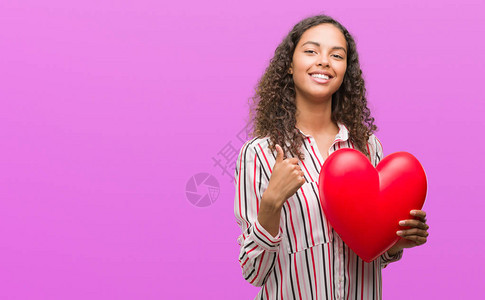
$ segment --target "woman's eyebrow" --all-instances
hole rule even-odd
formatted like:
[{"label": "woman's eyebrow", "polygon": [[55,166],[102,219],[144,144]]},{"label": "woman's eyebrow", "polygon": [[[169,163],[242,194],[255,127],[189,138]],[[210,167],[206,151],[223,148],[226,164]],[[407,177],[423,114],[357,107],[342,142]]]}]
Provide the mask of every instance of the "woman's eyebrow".
[{"label": "woman's eyebrow", "polygon": [[[320,43],[312,41],[308,41],[304,43],[300,46],[302,47],[307,44],[312,44],[318,46],[316,47],[320,47]],[[332,46],[332,49],[337,50],[342,50],[346,53],[347,53],[346,49],[343,47],[338,46],[334,46],[333,48]]]}]

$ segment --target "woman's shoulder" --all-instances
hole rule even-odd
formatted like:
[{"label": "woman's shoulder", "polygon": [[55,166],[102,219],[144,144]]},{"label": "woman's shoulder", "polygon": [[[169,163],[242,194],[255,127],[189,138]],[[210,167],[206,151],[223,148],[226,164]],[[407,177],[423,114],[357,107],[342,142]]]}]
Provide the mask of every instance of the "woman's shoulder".
[{"label": "woman's shoulder", "polygon": [[246,141],[243,145],[240,150],[240,153],[245,152],[249,150],[251,151],[260,150],[266,151],[269,147],[270,142],[270,138],[268,137],[257,136],[250,139]]},{"label": "woman's shoulder", "polygon": [[374,133],[369,136],[368,143],[369,144],[372,146],[374,146],[375,149],[380,149],[382,152],[383,147],[381,142]]},{"label": "woman's shoulder", "polygon": [[368,142],[368,148],[369,154],[372,159],[371,160],[374,166],[376,166],[380,161],[383,157],[383,149],[382,145],[380,141],[375,134],[373,134],[369,137]]}]

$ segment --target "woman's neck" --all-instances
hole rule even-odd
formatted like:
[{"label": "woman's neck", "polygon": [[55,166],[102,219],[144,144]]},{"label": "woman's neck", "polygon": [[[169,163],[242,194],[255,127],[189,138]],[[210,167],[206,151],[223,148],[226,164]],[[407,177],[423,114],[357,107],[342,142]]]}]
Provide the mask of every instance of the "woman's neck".
[{"label": "woman's neck", "polygon": [[305,101],[300,101],[296,99],[297,112],[296,113],[296,127],[305,133],[313,136],[320,135],[326,133],[333,134],[337,130],[338,133],[338,126],[331,119],[331,99],[317,103],[313,102]]}]

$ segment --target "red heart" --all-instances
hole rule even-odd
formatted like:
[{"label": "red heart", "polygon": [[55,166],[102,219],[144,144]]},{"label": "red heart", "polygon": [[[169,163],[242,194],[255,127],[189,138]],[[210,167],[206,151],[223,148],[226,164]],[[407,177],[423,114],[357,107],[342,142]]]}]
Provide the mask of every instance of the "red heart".
[{"label": "red heart", "polygon": [[347,148],[336,151],[329,156],[322,167],[319,178],[319,186],[320,202],[328,220],[335,230],[346,244],[360,257],[365,261],[369,262],[375,259],[395,244],[400,238],[395,232],[404,228],[397,223],[401,220],[410,219],[410,210],[423,208],[427,190],[427,184],[426,175],[422,166],[414,156],[406,152],[396,152],[387,156],[374,168],[367,158],[359,151]]}]

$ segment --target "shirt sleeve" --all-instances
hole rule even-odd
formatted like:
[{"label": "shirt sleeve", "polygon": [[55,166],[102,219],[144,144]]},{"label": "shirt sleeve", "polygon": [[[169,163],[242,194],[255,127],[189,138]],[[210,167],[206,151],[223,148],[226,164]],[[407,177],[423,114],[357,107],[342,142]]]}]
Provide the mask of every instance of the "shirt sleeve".
[{"label": "shirt sleeve", "polygon": [[381,260],[381,267],[384,268],[390,263],[393,262],[397,261],[401,259],[403,254],[403,250],[401,250],[393,256],[390,256],[387,252],[387,251],[385,252],[380,256]]},{"label": "shirt sleeve", "polygon": [[368,144],[370,148],[369,150],[372,157],[372,162],[375,168],[379,162],[383,159],[383,148],[381,143],[375,135],[372,135],[369,140]]},{"label": "shirt sleeve", "polygon": [[[383,158],[383,148],[381,143],[375,135],[372,135],[370,143],[371,144],[371,148],[373,148],[375,154],[374,157],[374,166],[378,166],[377,165]],[[387,251],[380,256],[381,266],[383,268],[385,268],[389,263],[397,261],[401,259],[403,254],[403,250],[401,250],[393,256],[390,256],[387,252]]]},{"label": "shirt sleeve", "polygon": [[264,179],[271,174],[266,174],[261,165],[261,159],[265,161],[263,157],[258,158],[258,154],[262,156],[264,153],[260,151],[256,152],[255,146],[250,143],[246,143],[242,148],[238,156],[235,172],[235,194],[234,211],[237,222],[241,230],[241,234],[237,240],[240,247],[239,260],[243,276],[248,282],[255,286],[262,286],[265,282],[274,268],[281,239],[281,230],[275,238],[258,223],[257,216],[259,209],[259,203],[262,195],[267,186],[268,179]]}]

